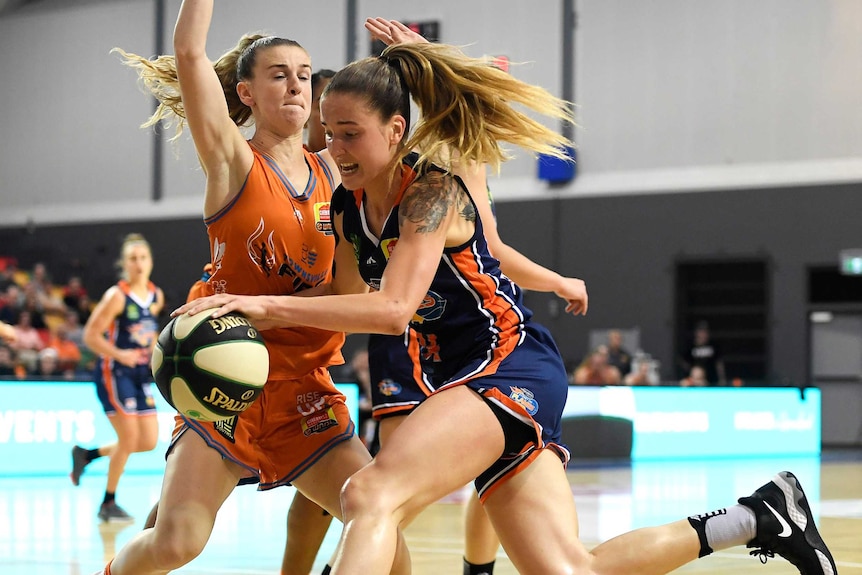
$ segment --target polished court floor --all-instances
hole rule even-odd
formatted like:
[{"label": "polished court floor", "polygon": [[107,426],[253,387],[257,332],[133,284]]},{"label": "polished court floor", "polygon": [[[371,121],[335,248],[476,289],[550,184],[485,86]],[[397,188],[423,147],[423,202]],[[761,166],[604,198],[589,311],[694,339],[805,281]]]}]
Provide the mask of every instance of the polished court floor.
[{"label": "polished court floor", "polygon": [[[672,520],[726,506],[768,481],[775,472],[788,468],[799,477],[810,499],[822,533],[833,552],[841,575],[862,575],[862,454],[858,451],[826,452],[819,458],[661,461],[619,464],[574,464],[568,473],[580,515],[582,538],[589,546],[633,528]],[[121,486],[117,500],[137,518],[136,523],[119,528],[98,523],[96,516],[104,484],[104,475],[86,475],[77,489],[65,477],[3,478],[0,473],[0,575],[91,575],[141,528],[146,513],[159,495],[160,475],[126,475]],[[237,488],[222,510],[207,548],[198,559],[176,572],[188,575],[278,575],[287,509],[294,492],[290,487],[261,493],[250,487]],[[460,574],[462,531],[461,515],[466,488],[430,507],[406,532],[416,575]],[[792,574],[798,571],[778,557],[763,565],[740,547],[689,564],[677,573],[720,574]],[[315,570],[317,574],[337,541],[335,524],[328,535]],[[495,572],[500,575],[516,573],[501,550]]]}]

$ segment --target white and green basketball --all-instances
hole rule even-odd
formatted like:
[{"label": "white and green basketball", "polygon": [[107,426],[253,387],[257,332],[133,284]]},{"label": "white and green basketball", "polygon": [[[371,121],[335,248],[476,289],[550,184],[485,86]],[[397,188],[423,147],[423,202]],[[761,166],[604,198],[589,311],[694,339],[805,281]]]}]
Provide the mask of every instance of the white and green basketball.
[{"label": "white and green basketball", "polygon": [[155,382],[165,399],[184,416],[201,421],[217,421],[227,419],[242,412],[250,406],[260,394],[267,379],[269,368],[269,357],[262,336],[247,318],[238,313],[229,313],[217,318],[210,317],[217,308],[212,308],[191,316],[184,314],[173,318],[160,334],[152,358],[151,366]]}]

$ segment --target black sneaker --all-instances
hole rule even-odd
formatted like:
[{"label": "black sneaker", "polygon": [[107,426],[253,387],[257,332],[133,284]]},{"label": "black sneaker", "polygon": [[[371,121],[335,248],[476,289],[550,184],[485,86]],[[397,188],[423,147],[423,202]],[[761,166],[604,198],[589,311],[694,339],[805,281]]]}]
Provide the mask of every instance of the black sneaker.
[{"label": "black sneaker", "polygon": [[72,456],[72,470],[70,474],[70,478],[74,486],[78,486],[80,482],[80,478],[85,468],[89,463],[88,454],[87,450],[77,445],[72,448],[71,454]]},{"label": "black sneaker", "polygon": [[747,544],[747,548],[755,548],[751,555],[759,556],[762,563],[777,553],[798,568],[801,575],[837,575],[837,569],[832,556],[817,529],[807,499],[797,478],[791,472],[783,471],[776,475],[773,480],[756,490],[751,496],[740,498],[739,503],[753,510],[756,518],[756,537]]},{"label": "black sneaker", "polygon": [[130,523],[134,522],[134,518],[113,501],[109,503],[102,503],[98,515],[99,519],[105,522],[114,523]]}]

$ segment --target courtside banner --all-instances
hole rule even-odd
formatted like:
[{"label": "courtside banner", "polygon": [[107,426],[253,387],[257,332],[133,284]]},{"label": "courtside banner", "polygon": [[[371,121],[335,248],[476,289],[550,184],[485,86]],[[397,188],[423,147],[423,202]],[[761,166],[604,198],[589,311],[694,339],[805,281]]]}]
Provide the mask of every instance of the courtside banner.
[{"label": "courtside banner", "polygon": [[[71,470],[71,449],[76,444],[89,449],[112,443],[116,440],[116,435],[98,400],[94,383],[77,381],[44,381],[0,380],[0,456],[0,476],[45,475],[67,475]],[[152,388],[159,421],[159,440],[155,450],[148,452],[131,454],[126,465],[126,473],[160,473],[164,471],[165,455],[174,425],[175,410],[165,401],[153,384]],[[335,385],[346,397],[351,416],[355,421],[358,411],[358,385],[347,383]],[[109,459],[105,457],[94,461],[87,467],[86,475],[105,475]]]},{"label": "courtside banner", "polygon": [[612,456],[630,456],[632,460],[667,458],[691,458],[800,455],[819,455],[821,448],[821,394],[818,388],[734,388],[624,387],[596,387],[570,386],[567,403],[563,415],[564,441],[580,436],[584,441],[605,441]]}]

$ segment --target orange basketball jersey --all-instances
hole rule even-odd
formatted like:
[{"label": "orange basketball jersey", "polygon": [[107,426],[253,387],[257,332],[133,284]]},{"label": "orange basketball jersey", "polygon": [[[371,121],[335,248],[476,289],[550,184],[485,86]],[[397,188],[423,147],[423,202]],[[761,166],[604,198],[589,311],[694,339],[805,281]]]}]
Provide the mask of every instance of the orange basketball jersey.
[{"label": "orange basketball jersey", "polygon": [[[335,245],[330,214],[330,201],[333,189],[332,175],[328,167],[316,154],[305,151],[306,162],[310,169],[310,178],[304,190],[300,191],[293,187],[273,159],[253,149],[254,161],[243,188],[231,202],[217,213],[205,220],[211,247],[212,277],[207,281],[213,293],[260,295],[290,295],[330,280]],[[340,349],[344,341],[344,334],[307,327],[268,330],[263,333],[270,355],[270,379],[297,378],[316,368],[343,363]]]}]

